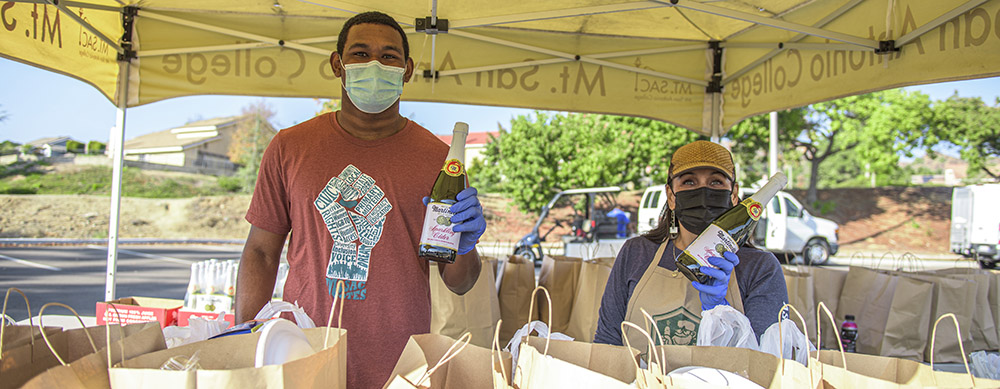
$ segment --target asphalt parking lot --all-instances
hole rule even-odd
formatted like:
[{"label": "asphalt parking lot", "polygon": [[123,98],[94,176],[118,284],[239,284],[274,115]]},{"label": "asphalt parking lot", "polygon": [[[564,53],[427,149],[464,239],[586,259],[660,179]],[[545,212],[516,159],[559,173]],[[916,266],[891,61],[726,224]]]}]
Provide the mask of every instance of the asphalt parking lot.
[{"label": "asphalt parking lot", "polygon": [[[96,302],[104,301],[107,263],[107,246],[97,245],[71,246],[0,247],[0,287],[5,291],[10,287],[16,287],[25,293],[29,299],[33,316],[37,316],[40,308],[48,302],[60,302],[71,306],[82,316],[94,316]],[[223,260],[239,258],[243,246],[231,245],[119,245],[116,280],[116,297],[138,296],[183,299],[190,276],[190,268],[192,263],[213,258]],[[22,320],[28,317],[23,299],[15,292],[8,303],[7,314],[17,320]],[[46,309],[46,314],[70,314],[65,309],[56,307]]]}]

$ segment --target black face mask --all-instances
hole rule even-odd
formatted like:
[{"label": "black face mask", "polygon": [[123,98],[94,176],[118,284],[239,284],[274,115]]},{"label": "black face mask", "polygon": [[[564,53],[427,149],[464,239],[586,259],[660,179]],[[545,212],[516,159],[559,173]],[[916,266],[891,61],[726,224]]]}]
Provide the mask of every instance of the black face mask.
[{"label": "black face mask", "polygon": [[731,199],[732,191],[728,190],[713,189],[703,187],[697,189],[675,192],[675,210],[676,218],[683,227],[692,233],[699,234],[705,230],[715,219],[733,206]]}]

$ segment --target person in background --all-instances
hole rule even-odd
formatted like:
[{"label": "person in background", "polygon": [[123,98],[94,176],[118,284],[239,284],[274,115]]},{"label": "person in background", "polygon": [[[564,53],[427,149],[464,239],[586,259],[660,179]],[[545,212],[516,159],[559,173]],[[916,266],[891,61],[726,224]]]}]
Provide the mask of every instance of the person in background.
[{"label": "person in background", "polygon": [[[729,151],[717,144],[706,141],[695,141],[679,148],[671,157],[666,187],[667,206],[656,227],[644,235],[627,240],[618,255],[611,271],[601,302],[595,343],[623,345],[621,323],[627,320],[644,328],[653,329],[652,338],[658,343],[661,336],[667,344],[695,344],[702,311],[721,305],[730,305],[747,316],[758,339],[771,324],[777,322],[778,313],[787,299],[785,281],[777,258],[771,253],[746,245],[736,253],[726,252],[723,257],[713,257],[708,261],[715,267],[701,267],[702,272],[713,278],[708,285],[690,281],[677,270],[674,260],[713,220],[739,202],[733,159]],[[630,344],[640,350],[646,350],[644,336],[633,330],[627,332]],[[655,329],[649,326],[640,309],[647,311],[655,322]]]},{"label": "person in background", "polygon": [[[270,300],[283,247],[288,237],[287,261],[289,268],[282,299],[299,304],[318,325],[326,324],[338,281],[346,282],[342,327],[348,331],[347,385],[351,388],[382,388],[410,335],[429,332],[431,309],[428,262],[416,257],[425,211],[422,197],[428,195],[450,147],[432,133],[399,114],[399,98],[414,69],[405,33],[391,17],[377,12],[365,12],[348,19],[341,30],[335,51],[329,57],[333,72],[341,81],[342,110],[321,115],[277,133],[263,155],[256,187],[245,218],[252,225],[240,261],[235,303],[238,323],[250,320]],[[437,266],[445,283],[454,293],[463,294],[472,288],[481,270],[475,245],[487,226],[475,188],[467,188],[458,195],[458,202],[451,207],[456,230],[462,233],[456,262]]]}]

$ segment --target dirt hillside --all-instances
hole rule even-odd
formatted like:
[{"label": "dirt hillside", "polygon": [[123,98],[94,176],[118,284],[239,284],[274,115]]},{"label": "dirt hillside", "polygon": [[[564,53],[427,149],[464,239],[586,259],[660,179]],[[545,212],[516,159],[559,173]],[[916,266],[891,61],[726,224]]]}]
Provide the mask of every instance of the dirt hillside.
[{"label": "dirt hillside", "polygon": [[[843,252],[864,252],[878,255],[886,252],[903,253],[948,254],[951,188],[923,188],[836,189],[819,191],[820,209],[809,209],[812,214],[834,220],[840,224],[839,236]],[[121,205],[120,238],[215,239],[245,239],[250,225],[242,218],[251,199],[248,195],[169,199],[124,198]],[[106,196],[81,196],[1,195],[0,200],[0,238],[107,238],[110,198]],[[501,196],[487,194],[482,197],[489,227],[483,241],[514,242],[529,231],[538,217],[533,214],[526,214]],[[626,211],[636,212],[641,191],[622,192],[617,199]],[[555,217],[564,217],[571,212],[567,209],[557,209],[552,212]],[[800,199],[804,198],[804,191],[792,190],[792,194]],[[556,229],[552,236],[568,232],[564,229]],[[544,232],[551,224],[542,226]]]}]

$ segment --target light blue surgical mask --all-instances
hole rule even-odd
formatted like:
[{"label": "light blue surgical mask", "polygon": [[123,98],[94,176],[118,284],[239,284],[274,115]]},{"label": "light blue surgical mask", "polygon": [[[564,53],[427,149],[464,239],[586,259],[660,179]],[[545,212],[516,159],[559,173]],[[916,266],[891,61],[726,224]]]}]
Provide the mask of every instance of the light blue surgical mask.
[{"label": "light blue surgical mask", "polygon": [[344,87],[351,102],[360,110],[366,113],[373,114],[383,112],[399,99],[402,92],[404,68],[385,65],[376,60],[372,60],[364,63],[346,64],[341,63],[345,71]]}]

